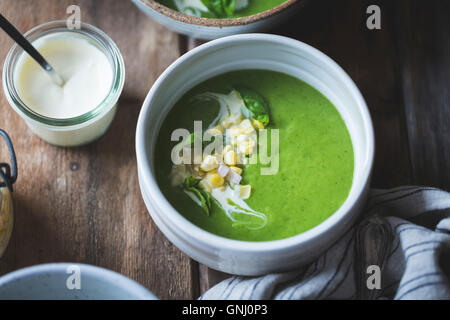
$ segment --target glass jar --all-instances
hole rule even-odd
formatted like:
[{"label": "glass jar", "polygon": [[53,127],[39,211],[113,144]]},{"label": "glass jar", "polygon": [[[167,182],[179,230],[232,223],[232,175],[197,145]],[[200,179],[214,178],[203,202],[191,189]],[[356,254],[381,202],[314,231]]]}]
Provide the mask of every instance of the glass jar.
[{"label": "glass jar", "polygon": [[[13,189],[12,185],[13,185],[17,178],[17,164],[16,157],[12,143],[7,133],[0,128],[0,136],[5,140],[7,148],[10,154],[10,164],[6,162],[0,162],[0,259],[7,247],[12,234],[14,221],[12,193]],[[4,160],[1,157],[0,160]]]},{"label": "glass jar", "polygon": [[16,44],[12,47],[7,56],[4,65],[2,78],[5,95],[12,108],[24,119],[31,131],[44,140],[51,144],[59,146],[77,146],[89,143],[103,135],[111,123],[116,112],[117,102],[122,91],[125,79],[125,67],[122,55],[113,40],[99,29],[86,23],[81,23],[81,29],[68,29],[65,21],[53,21],[38,26],[27,32],[24,36],[31,42],[48,35],[58,33],[74,33],[79,37],[83,37],[103,52],[109,60],[113,73],[113,80],[108,94],[101,103],[85,113],[71,118],[53,118],[39,114],[27,106],[20,97],[16,89],[15,74],[17,63],[22,54],[27,54]]}]

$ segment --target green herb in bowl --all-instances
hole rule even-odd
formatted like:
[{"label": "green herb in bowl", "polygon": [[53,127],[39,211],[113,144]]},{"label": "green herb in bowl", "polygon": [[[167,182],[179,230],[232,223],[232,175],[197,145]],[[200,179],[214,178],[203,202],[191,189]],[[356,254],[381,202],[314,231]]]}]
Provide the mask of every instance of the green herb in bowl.
[{"label": "green herb in bowl", "polygon": [[206,18],[227,19],[248,16],[262,12],[271,9],[287,0],[159,0],[160,3],[170,8],[189,15]]}]

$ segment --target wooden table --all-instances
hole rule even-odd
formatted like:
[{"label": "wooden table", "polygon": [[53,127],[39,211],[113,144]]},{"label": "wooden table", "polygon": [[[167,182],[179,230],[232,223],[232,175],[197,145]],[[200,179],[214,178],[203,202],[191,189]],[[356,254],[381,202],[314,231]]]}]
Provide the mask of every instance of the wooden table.
[{"label": "wooden table", "polygon": [[[11,135],[18,155],[19,178],[15,186],[15,228],[9,247],[0,262],[0,275],[22,267],[49,262],[79,262],[97,265],[117,271],[139,282],[163,299],[197,298],[203,291],[227,275],[209,269],[192,260],[172,245],[160,232],[150,218],[140,194],[137,178],[134,142],[136,122],[142,102],[148,90],[164,69],[182,54],[196,45],[197,41],[176,34],[153,22],[133,6],[130,1],[84,0],[75,1],[55,0],[31,1],[23,0],[2,0],[0,11],[23,32],[39,24],[52,20],[65,19],[67,5],[78,4],[81,8],[82,20],[100,27],[114,39],[124,56],[127,72],[125,87],[119,103],[118,113],[109,130],[101,139],[85,147],[69,149],[50,146],[31,134],[22,120],[7,103],[4,94],[0,94],[0,126]],[[407,184],[428,185],[450,189],[450,1],[376,1],[381,7],[383,29],[371,31],[366,28],[366,8],[374,1],[314,0],[291,21],[273,32],[301,40],[325,52],[344,68],[358,85],[369,105],[376,133],[376,155],[373,179],[373,187],[387,188]],[[4,59],[13,42],[5,35],[0,33],[0,61]],[[6,148],[2,145],[0,149],[0,159],[6,161]]]}]

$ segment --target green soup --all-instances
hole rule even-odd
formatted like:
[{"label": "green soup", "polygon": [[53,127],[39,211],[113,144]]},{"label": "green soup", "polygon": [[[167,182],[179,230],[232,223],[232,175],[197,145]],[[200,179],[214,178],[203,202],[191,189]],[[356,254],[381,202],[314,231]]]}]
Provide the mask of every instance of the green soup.
[{"label": "green soup", "polygon": [[[205,7],[202,5],[201,0],[157,0],[162,4],[172,9],[185,12],[185,13],[209,18],[234,18],[248,16],[262,12],[273,8],[281,4],[287,0],[248,0],[248,5],[242,8],[237,9],[232,11],[234,12],[214,13],[214,9],[210,10],[209,9],[205,10]],[[211,3],[219,1],[212,0]]]},{"label": "green soup", "polygon": [[[294,236],[314,227],[330,217],[343,203],[348,195],[352,183],[354,164],[352,144],[349,133],[343,120],[331,102],[318,91],[304,82],[286,74],[262,70],[243,70],[224,74],[205,81],[188,92],[179,100],[164,120],[158,138],[154,157],[158,183],[163,193],[176,210],[198,227],[220,236],[237,240],[258,241],[276,240]],[[205,92],[216,92],[225,94],[231,91],[233,87],[240,84],[245,85],[262,94],[270,107],[270,121],[267,130],[279,129],[279,171],[273,175],[261,175],[261,164],[248,164],[243,167],[243,184],[250,184],[252,188],[252,195],[246,202],[251,208],[266,215],[267,223],[261,228],[254,230],[242,225],[235,225],[218,205],[214,205],[209,216],[188,196],[179,188],[171,186],[169,179],[172,165],[171,150],[177,142],[171,142],[171,133],[178,128],[186,128],[192,132],[194,128],[194,119],[209,123],[217,116],[218,108],[205,103],[192,103],[192,97]]]}]

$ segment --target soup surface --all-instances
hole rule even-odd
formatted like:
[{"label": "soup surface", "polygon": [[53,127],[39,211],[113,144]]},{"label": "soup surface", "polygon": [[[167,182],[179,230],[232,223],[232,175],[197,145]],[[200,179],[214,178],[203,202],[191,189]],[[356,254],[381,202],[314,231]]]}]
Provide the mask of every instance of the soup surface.
[{"label": "soup surface", "polygon": [[[353,150],[350,135],[342,118],[331,102],[318,91],[304,82],[286,74],[263,70],[242,70],[219,75],[198,85],[185,94],[175,105],[164,120],[158,138],[154,155],[156,176],[159,185],[163,193],[176,210],[197,226],[214,234],[233,239],[252,241],[264,241],[282,239],[299,234],[321,223],[333,214],[343,203],[348,195],[352,183],[354,164]],[[243,85],[261,94],[267,103],[269,110],[270,120],[266,128],[269,139],[268,150],[272,150],[270,144],[274,143],[271,131],[278,128],[279,160],[278,170],[274,174],[262,175],[260,170],[271,165],[258,163],[242,165],[242,179],[240,185],[251,185],[251,196],[244,200],[250,211],[239,206],[241,213],[255,212],[262,215],[231,214],[233,219],[214,200],[209,216],[196,201],[178,186],[173,186],[169,178],[174,165],[171,159],[172,149],[179,141],[171,142],[171,133],[178,128],[185,128],[193,133],[195,120],[202,120],[204,130],[216,119],[220,108],[218,104],[195,99],[198,95],[208,92],[220,93],[226,95],[239,85]]]},{"label": "soup surface", "polygon": [[[172,9],[192,15],[197,16],[211,18],[232,18],[248,16],[262,12],[274,8],[287,0],[233,0],[229,1],[201,0],[156,0],[160,3]],[[231,8],[227,9],[226,7],[214,7],[214,3],[228,3],[233,4]]]}]

